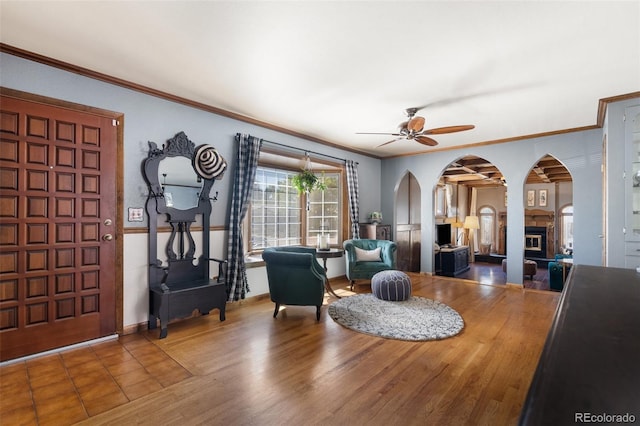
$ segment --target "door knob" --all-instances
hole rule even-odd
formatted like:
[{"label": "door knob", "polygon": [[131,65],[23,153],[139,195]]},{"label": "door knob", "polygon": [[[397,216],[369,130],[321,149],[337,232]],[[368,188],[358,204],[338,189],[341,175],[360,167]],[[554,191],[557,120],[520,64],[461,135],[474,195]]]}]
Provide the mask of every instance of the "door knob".
[{"label": "door knob", "polygon": [[113,238],[112,234],[106,234],[104,235],[103,235],[102,239],[105,241],[111,241]]}]

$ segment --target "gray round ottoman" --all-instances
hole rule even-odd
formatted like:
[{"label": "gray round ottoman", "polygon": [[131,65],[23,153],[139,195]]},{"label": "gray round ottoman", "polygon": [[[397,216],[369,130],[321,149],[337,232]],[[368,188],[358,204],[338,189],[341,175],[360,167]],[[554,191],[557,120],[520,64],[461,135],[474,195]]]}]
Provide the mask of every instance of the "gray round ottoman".
[{"label": "gray round ottoman", "polygon": [[401,271],[395,270],[386,270],[377,273],[372,277],[371,282],[372,293],[379,299],[390,301],[403,301],[408,299],[411,295],[411,282],[407,274]]}]

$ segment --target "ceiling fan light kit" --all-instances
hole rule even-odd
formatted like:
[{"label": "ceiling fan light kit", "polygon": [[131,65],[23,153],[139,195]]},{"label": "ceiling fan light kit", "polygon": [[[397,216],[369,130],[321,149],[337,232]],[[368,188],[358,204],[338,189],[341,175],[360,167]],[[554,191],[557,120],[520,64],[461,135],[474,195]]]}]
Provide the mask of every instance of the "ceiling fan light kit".
[{"label": "ceiling fan light kit", "polygon": [[412,107],[405,110],[408,120],[400,123],[398,132],[394,133],[369,133],[359,132],[356,134],[385,135],[395,136],[395,138],[378,146],[381,147],[400,140],[414,140],[424,145],[431,146],[435,146],[439,143],[426,135],[451,133],[465,131],[475,128],[475,125],[460,125],[443,127],[428,129],[423,129],[426,121],[424,117],[414,115],[422,108],[420,107]]}]

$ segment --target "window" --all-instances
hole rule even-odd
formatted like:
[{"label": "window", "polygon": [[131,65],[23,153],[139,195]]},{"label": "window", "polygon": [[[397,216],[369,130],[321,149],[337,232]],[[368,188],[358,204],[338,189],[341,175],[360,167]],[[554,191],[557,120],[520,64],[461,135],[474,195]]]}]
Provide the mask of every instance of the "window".
[{"label": "window", "polygon": [[341,202],[340,204],[342,189],[340,173],[334,173],[324,172],[323,177],[326,188],[324,191],[314,191],[310,197],[310,209],[307,215],[306,240],[308,245],[317,245],[317,237],[319,233],[329,234],[329,243],[335,245],[342,242],[341,228]]},{"label": "window", "polygon": [[251,228],[250,250],[262,249],[266,247],[302,244],[302,236],[301,229],[302,217],[300,196],[295,188],[291,187],[291,177],[295,174],[292,172],[262,167],[258,167],[253,187],[250,211],[250,224]]},{"label": "window", "polygon": [[573,250],[573,205],[567,205],[560,210],[560,244],[564,249]]},{"label": "window", "polygon": [[252,193],[250,210],[248,214],[249,243],[248,250],[254,252],[268,247],[294,245],[316,246],[319,233],[329,234],[330,244],[337,245],[343,241],[343,209],[344,203],[343,174],[341,169],[315,170],[316,174],[321,175],[327,188],[323,191],[313,191],[310,195],[308,212],[306,208],[306,196],[298,193],[291,183],[292,178],[299,171],[268,165],[260,165],[257,170]]},{"label": "window", "polygon": [[447,190],[445,185],[438,185],[435,190],[435,207],[436,205],[435,214],[436,217],[445,217],[447,214]]},{"label": "window", "polygon": [[495,211],[492,207],[486,206],[480,209],[479,217],[480,223],[480,244],[489,245],[494,244],[495,226]]}]

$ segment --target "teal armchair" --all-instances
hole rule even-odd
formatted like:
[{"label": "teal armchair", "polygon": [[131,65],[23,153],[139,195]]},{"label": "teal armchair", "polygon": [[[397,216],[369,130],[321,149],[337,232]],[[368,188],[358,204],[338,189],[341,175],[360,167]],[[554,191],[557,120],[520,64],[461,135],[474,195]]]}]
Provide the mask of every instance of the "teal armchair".
[{"label": "teal armchair", "polygon": [[316,306],[316,319],[320,321],[320,310],[324,300],[324,294],[326,275],[324,269],[316,260],[316,249],[305,247],[271,247],[264,250],[262,256],[266,266],[271,301],[275,302],[275,310],[272,317],[276,318],[281,305]]},{"label": "teal armchair", "polygon": [[[343,241],[343,246],[345,250],[346,275],[351,284],[352,291],[356,280],[361,279],[369,280],[378,272],[385,270],[391,270],[396,268],[396,260],[395,255],[397,248],[396,242],[386,240],[357,239]],[[380,255],[379,259],[363,259],[362,251],[358,257],[357,249],[368,251],[375,250],[380,247]]]},{"label": "teal armchair", "polygon": [[562,291],[564,286],[563,265],[557,261],[560,259],[567,258],[572,258],[572,255],[560,254],[555,254],[553,262],[549,262],[547,267],[548,271],[549,285],[551,290],[556,291]]}]

